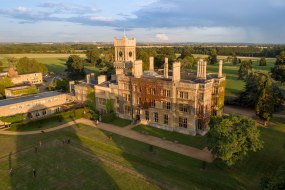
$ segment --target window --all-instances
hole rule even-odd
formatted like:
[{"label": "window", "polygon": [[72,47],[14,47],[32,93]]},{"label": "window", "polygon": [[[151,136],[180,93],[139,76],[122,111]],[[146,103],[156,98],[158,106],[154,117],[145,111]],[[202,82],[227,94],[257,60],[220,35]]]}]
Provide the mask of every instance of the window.
[{"label": "window", "polygon": [[99,104],[102,105],[106,105],[106,99],[102,98],[98,98]]},{"label": "window", "polygon": [[148,122],[149,118],[149,111],[145,111],[145,118]]},{"label": "window", "polygon": [[157,124],[158,120],[158,113],[156,111],[154,114],[154,120]]},{"label": "window", "polygon": [[171,103],[169,102],[163,102],[163,109],[171,110],[169,109],[171,109]]},{"label": "window", "polygon": [[125,108],[125,114],[131,115],[131,107],[126,105]]},{"label": "window", "polygon": [[131,99],[131,98],[130,94],[123,94],[123,96],[125,101],[130,101]]},{"label": "window", "polygon": [[45,109],[42,113],[42,115],[46,115],[46,111]]},{"label": "window", "polygon": [[155,107],[155,100],[150,100],[150,107],[156,108]]},{"label": "window", "polygon": [[37,117],[40,116],[39,112],[36,112],[36,115]]},{"label": "window", "polygon": [[166,97],[170,97],[170,90],[163,90],[163,96]]},{"label": "window", "polygon": [[164,124],[168,125],[168,115],[164,115]]},{"label": "window", "polygon": [[179,117],[179,127],[187,128],[187,118],[185,118]]},{"label": "window", "polygon": [[188,111],[189,113],[188,105],[184,104],[179,104],[179,111],[187,113]]},{"label": "window", "polygon": [[155,95],[155,88],[150,88],[150,93],[151,95]]},{"label": "window", "polygon": [[125,90],[129,90],[129,85],[125,83],[126,84],[123,84]]},{"label": "window", "polygon": [[182,99],[188,99],[188,92],[180,91],[179,93],[179,97]]}]

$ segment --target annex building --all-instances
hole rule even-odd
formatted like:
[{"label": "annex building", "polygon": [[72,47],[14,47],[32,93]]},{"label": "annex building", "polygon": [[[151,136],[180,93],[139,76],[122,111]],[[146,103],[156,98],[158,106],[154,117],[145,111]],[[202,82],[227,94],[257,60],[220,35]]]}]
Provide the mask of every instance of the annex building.
[{"label": "annex building", "polygon": [[135,38],[129,39],[125,37],[121,39],[114,38],[115,54],[115,60],[114,65],[116,72],[116,76],[112,76],[112,80],[107,81],[105,76],[99,76],[96,84],[94,84],[96,100],[96,107],[102,114],[106,113],[106,103],[108,99],[112,100],[115,112],[118,117],[128,119],[159,128],[191,135],[201,134],[205,134],[208,129],[207,124],[211,115],[217,115],[222,113],[224,104],[225,78],[222,73],[222,61],[219,62],[219,73],[207,73],[207,62],[201,59],[197,62],[197,72],[193,73],[181,71],[181,66],[180,62],[171,63],[171,71],[169,68],[168,58],[165,58],[164,69],[159,71],[154,69],[154,58],[150,57],[149,71],[143,71],[143,64],[142,60],[136,60],[136,42]]}]

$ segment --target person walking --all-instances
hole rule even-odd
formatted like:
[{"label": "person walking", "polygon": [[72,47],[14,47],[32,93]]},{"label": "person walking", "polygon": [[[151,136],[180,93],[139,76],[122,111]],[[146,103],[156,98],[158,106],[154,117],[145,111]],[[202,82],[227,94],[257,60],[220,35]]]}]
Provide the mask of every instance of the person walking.
[{"label": "person walking", "polygon": [[37,170],[33,169],[33,177],[36,177],[36,171]]}]

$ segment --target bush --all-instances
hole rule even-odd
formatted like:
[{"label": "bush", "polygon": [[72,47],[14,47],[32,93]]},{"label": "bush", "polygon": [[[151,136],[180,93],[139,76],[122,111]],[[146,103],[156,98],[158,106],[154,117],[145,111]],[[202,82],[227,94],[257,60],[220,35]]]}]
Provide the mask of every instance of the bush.
[{"label": "bush", "polygon": [[102,121],[106,123],[109,123],[115,120],[116,119],[116,115],[113,111],[112,113],[109,113],[102,116]]}]

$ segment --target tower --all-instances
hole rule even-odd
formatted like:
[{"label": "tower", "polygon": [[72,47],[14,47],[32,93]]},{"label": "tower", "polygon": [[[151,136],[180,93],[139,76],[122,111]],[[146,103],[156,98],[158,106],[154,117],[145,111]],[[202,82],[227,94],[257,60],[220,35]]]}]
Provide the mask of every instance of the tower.
[{"label": "tower", "polygon": [[121,38],[123,39],[119,39],[115,38],[114,40],[115,54],[115,62],[134,62],[136,59],[136,39],[134,38],[129,39],[126,37]]}]

